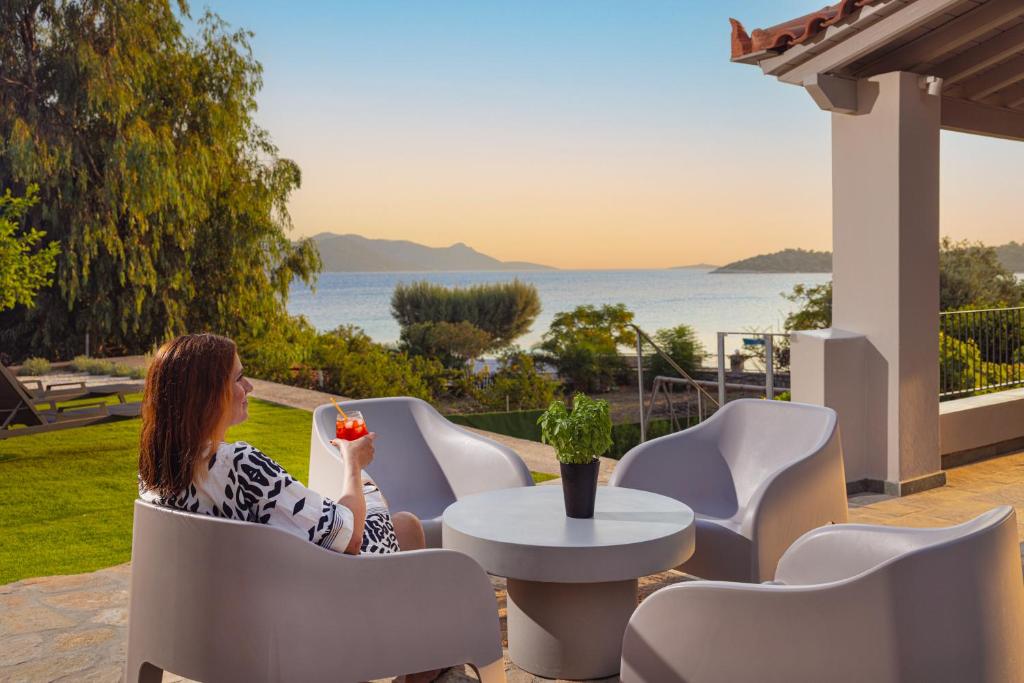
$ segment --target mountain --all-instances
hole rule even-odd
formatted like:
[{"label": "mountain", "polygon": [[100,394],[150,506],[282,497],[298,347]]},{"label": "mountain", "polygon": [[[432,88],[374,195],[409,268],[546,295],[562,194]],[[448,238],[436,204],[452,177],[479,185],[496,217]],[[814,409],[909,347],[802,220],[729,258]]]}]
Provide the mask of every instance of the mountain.
[{"label": "mountain", "polygon": [[380,272],[413,271],[486,271],[554,270],[548,266],[525,262],[501,261],[477,251],[461,242],[447,247],[431,247],[405,240],[372,239],[353,234],[319,233],[312,238],[319,250],[324,272]]},{"label": "mountain", "polygon": [[830,273],[832,269],[832,253],[825,251],[812,251],[800,249],[786,249],[772,254],[756,256],[731,263],[716,269],[712,273]]}]

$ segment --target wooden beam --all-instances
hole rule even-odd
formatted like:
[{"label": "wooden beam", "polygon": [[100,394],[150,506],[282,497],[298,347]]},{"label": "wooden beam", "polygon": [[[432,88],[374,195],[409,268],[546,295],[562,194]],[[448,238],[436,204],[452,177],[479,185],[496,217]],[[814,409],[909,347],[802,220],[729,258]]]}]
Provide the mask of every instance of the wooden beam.
[{"label": "wooden beam", "polygon": [[930,62],[963,46],[1019,17],[1024,15],[1024,3],[1020,0],[991,0],[959,16],[938,28],[874,61],[858,71],[858,76],[863,77],[900,70],[907,71],[918,65]]},{"label": "wooden beam", "polygon": [[998,95],[1000,101],[998,105],[1010,108],[1016,108],[1024,105],[1024,83],[1017,83],[1007,88]]},{"label": "wooden beam", "polygon": [[945,81],[949,85],[954,84],[1001,62],[1024,50],[1024,23],[1015,27],[939,64],[931,72]]},{"label": "wooden beam", "polygon": [[984,105],[957,98],[943,97],[942,103],[941,120],[942,127],[947,130],[1000,138],[1024,141],[1024,113]]},{"label": "wooden beam", "polygon": [[904,6],[896,12],[867,27],[861,31],[781,75],[780,80],[787,83],[802,85],[814,75],[821,73],[833,73],[854,62],[891,43],[894,39],[911,32],[964,3],[964,0],[918,0]]},{"label": "wooden beam", "polygon": [[964,83],[963,88],[964,98],[972,100],[980,100],[1024,79],[1024,54],[989,70]]}]

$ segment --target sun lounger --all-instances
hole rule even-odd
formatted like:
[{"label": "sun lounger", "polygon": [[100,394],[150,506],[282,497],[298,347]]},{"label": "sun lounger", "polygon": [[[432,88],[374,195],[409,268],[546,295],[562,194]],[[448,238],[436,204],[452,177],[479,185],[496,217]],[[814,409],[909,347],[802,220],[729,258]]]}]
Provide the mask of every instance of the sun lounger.
[{"label": "sun lounger", "polygon": [[[115,404],[100,401],[68,407],[57,407],[56,402],[91,397],[88,393],[66,393],[62,395],[53,394],[41,399],[34,396],[5,368],[0,365],[0,439],[83,426],[138,416],[142,404],[125,402],[124,390],[111,392],[117,395],[119,402]],[[38,404],[48,402],[52,406],[47,410],[39,410]]]},{"label": "sun lounger", "polygon": [[83,380],[70,381],[44,384],[41,379],[20,380],[7,368],[0,364],[0,375],[3,375],[3,380],[11,384],[20,384],[26,393],[38,403],[50,403],[52,409],[56,409],[56,402],[82,399],[116,397],[120,403],[127,403],[125,396],[131,393],[136,393],[142,390],[142,384],[138,382],[123,382],[98,385],[94,384],[89,385]]}]

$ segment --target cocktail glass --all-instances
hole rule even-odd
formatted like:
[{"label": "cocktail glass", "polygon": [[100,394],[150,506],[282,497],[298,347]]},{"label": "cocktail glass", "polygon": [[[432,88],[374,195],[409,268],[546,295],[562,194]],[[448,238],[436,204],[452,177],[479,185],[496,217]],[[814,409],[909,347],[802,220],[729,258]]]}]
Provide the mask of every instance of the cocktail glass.
[{"label": "cocktail glass", "polygon": [[366,435],[368,431],[361,411],[350,411],[344,416],[338,414],[336,422],[336,438],[350,441],[358,439]]}]

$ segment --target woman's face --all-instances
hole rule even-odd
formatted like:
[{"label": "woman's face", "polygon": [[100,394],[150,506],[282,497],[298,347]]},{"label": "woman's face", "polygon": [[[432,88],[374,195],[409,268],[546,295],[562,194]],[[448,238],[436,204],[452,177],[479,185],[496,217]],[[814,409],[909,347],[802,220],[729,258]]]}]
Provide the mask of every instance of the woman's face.
[{"label": "woman's face", "polygon": [[236,353],[234,360],[230,382],[231,380],[231,417],[229,422],[229,426],[238,424],[244,421],[248,418],[248,404],[247,395],[251,392],[253,388],[251,384],[243,375],[243,367]]}]

